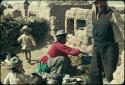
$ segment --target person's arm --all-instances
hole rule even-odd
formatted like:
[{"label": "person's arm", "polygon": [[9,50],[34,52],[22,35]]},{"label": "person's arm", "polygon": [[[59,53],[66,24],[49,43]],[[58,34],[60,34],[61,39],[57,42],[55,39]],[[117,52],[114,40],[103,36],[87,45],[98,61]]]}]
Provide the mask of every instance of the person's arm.
[{"label": "person's arm", "polygon": [[124,26],[124,22],[122,18],[121,17],[120,13],[117,12],[113,12],[110,20],[112,24],[113,28],[114,36],[116,42],[121,42],[121,39],[124,39],[124,30],[125,32]]},{"label": "person's arm", "polygon": [[22,41],[22,34],[17,40],[19,43]]},{"label": "person's arm", "polygon": [[75,56],[79,55],[81,52],[80,50],[73,48],[71,48],[63,44],[61,44],[61,45],[56,47],[58,50],[67,54]]},{"label": "person's arm", "polygon": [[[122,20],[120,13],[116,12],[114,12],[113,14],[112,12],[111,23],[112,21],[113,30],[114,34],[115,42],[118,43],[119,49],[119,55],[120,55],[122,50],[124,50],[124,40],[125,38],[124,33],[125,31],[123,18]],[[120,58],[119,57],[118,64],[120,62]]]},{"label": "person's arm", "polygon": [[4,80],[3,84],[10,84],[9,79],[9,75],[8,73]]}]

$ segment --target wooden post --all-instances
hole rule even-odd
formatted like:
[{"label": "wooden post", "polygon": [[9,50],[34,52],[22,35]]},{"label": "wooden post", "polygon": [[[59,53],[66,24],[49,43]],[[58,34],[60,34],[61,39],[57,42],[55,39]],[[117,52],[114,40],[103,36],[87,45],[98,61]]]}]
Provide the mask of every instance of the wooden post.
[{"label": "wooden post", "polygon": [[65,32],[67,33],[68,32],[67,29],[68,29],[67,26],[67,16],[65,19]]},{"label": "wooden post", "polygon": [[74,35],[77,29],[77,20],[78,19],[74,18]]}]

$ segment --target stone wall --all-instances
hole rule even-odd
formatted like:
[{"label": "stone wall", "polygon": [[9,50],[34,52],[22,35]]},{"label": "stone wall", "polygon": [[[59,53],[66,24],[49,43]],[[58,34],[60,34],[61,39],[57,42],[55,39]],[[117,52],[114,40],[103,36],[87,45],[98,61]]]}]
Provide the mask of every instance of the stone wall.
[{"label": "stone wall", "polygon": [[56,16],[59,21],[57,24],[60,25],[58,27],[62,29],[64,29],[65,17],[66,10],[68,10],[73,7],[85,8],[88,9],[86,8],[91,9],[91,5],[55,5],[57,6],[53,6],[50,11],[50,16]]},{"label": "stone wall", "polygon": [[50,10],[49,3],[41,1],[32,1],[32,2],[29,7],[29,12],[33,12],[32,13],[37,15],[35,16],[41,17],[39,18],[44,18],[48,20],[50,19]]},{"label": "stone wall", "polygon": [[[54,16],[57,18],[58,22],[57,24],[56,24],[59,29],[62,28],[64,28],[65,18],[65,14],[66,10],[67,10],[73,7],[88,8],[90,9],[91,7],[91,5],[78,5],[76,4],[74,5],[72,4],[73,5],[69,4],[62,5],[64,4],[56,5],[51,5],[51,3],[46,1],[31,1],[29,6],[28,11],[31,15],[35,15],[41,18],[44,18],[50,21],[51,18],[49,17]],[[24,16],[24,12],[23,1],[9,1],[8,3],[12,4],[12,5],[15,11],[16,9],[17,11],[17,9],[21,11],[23,18]]]}]

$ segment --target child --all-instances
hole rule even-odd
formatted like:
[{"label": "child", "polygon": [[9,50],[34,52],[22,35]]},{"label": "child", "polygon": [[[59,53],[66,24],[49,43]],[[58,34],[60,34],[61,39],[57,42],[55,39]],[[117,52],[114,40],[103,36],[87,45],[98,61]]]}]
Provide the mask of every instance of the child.
[{"label": "child", "polygon": [[10,67],[11,72],[8,73],[4,81],[4,84],[16,84],[14,85],[19,84],[28,84],[31,80],[32,82],[32,77],[28,76],[25,74],[24,75],[24,71],[23,67],[22,62],[19,58],[15,57],[14,57],[10,59],[11,64]]},{"label": "child", "polygon": [[30,52],[34,46],[35,47],[36,47],[36,43],[32,35],[30,34],[31,30],[28,26],[24,26],[21,30],[21,31],[23,34],[18,38],[18,42],[20,42],[22,47],[23,52],[24,51],[26,57],[26,61],[27,59],[29,64],[31,60],[31,52]]}]

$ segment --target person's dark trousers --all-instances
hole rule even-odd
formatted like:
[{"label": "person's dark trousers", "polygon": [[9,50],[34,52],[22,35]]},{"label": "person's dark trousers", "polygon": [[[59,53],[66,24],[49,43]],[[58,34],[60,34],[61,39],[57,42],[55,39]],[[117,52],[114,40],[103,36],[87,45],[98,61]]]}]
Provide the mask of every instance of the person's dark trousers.
[{"label": "person's dark trousers", "polygon": [[90,80],[90,84],[94,85],[95,84],[103,84],[103,79],[102,72],[104,72],[106,79],[110,82],[113,78],[113,73],[116,69],[117,64],[118,60],[119,51],[118,44],[115,43],[107,46],[103,46],[95,45],[93,48],[93,55],[91,63],[89,78]]}]

